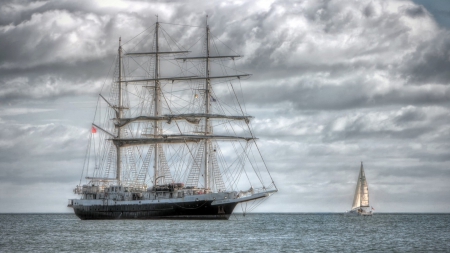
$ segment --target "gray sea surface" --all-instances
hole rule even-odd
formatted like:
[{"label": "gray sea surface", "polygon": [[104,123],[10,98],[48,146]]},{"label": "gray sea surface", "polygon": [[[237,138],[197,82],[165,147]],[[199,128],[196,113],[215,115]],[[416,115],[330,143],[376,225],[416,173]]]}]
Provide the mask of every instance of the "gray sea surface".
[{"label": "gray sea surface", "polygon": [[323,214],[297,213],[289,214],[271,213],[269,214],[235,214],[227,221],[157,220],[116,220],[82,221],[73,214],[0,214],[0,252],[368,252],[450,252],[450,214],[375,214],[371,217],[347,216],[343,214]]}]

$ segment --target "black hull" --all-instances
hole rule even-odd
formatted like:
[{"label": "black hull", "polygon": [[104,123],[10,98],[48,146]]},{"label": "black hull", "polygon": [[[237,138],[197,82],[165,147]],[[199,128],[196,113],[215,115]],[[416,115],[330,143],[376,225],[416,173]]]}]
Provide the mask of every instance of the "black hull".
[{"label": "black hull", "polygon": [[131,205],[115,205],[77,206],[73,206],[75,214],[82,220],[94,220],[117,219],[181,219],[185,220],[189,219],[202,220],[228,220],[234,209],[237,203],[232,203],[221,205],[211,205],[212,201],[198,201],[194,202],[172,203],[133,204]]}]

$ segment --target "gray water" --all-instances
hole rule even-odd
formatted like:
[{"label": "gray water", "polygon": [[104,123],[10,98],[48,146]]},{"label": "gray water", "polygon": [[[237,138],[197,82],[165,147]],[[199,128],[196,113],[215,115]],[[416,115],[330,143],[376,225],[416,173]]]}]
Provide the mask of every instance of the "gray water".
[{"label": "gray water", "polygon": [[450,214],[376,214],[371,217],[347,216],[340,214],[248,214],[244,217],[236,213],[229,221],[185,221],[163,220],[124,220],[82,221],[72,214],[0,214],[0,252],[367,252],[450,252]]}]

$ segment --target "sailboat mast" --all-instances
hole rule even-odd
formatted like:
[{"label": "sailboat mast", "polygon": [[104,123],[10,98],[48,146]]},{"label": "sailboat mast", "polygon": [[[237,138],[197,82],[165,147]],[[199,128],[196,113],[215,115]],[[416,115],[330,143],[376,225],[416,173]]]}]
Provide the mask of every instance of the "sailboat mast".
[{"label": "sailboat mast", "polygon": [[[122,90],[122,55],[121,38],[119,38],[119,47],[118,51],[119,55],[119,61],[118,68],[119,66],[118,89],[118,111],[117,116],[119,123],[123,116],[122,107],[123,109]],[[120,145],[117,145],[116,148],[117,152],[116,156],[117,156],[116,177],[117,180],[119,185],[121,184],[121,152]],[[120,139],[121,137],[121,127],[117,126],[118,133],[117,138]]]},{"label": "sailboat mast", "polygon": [[[209,78],[210,74],[209,63],[210,65],[209,58],[210,54],[209,49],[210,45],[209,44],[209,34],[210,32],[208,22],[207,23],[208,16],[206,16],[206,69],[205,92],[205,113],[207,116],[210,112],[210,89],[209,91],[210,84],[210,80]],[[208,166],[209,162],[208,158],[209,152],[209,142],[206,138],[205,140],[204,145],[204,162],[205,162],[204,166],[205,170],[204,175],[204,184],[206,189],[210,188],[209,175],[209,170]],[[209,129],[209,121],[208,117],[205,117],[205,135],[208,135]]]},{"label": "sailboat mast", "polygon": [[359,177],[360,183],[360,204],[359,206],[361,210],[362,208],[362,201],[364,194],[363,176],[363,164],[361,161],[360,175],[360,179]]},{"label": "sailboat mast", "polygon": [[[155,71],[154,76],[155,80],[154,93],[154,116],[156,117],[160,115],[160,101],[160,84],[158,79],[159,77],[159,53],[158,55],[159,49],[159,24],[158,19],[156,23],[155,34],[156,45],[155,60]],[[155,144],[154,170],[154,177],[155,187],[157,184],[158,175],[159,153],[159,144]],[[160,124],[157,119],[154,122],[154,139],[155,137],[156,139],[159,134],[160,130]]]}]

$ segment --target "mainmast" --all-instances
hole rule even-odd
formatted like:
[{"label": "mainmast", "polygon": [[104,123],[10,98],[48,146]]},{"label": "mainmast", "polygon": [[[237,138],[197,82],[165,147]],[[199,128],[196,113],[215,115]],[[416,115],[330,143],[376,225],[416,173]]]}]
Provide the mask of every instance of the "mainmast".
[{"label": "mainmast", "polygon": [[[123,116],[123,112],[122,110],[123,106],[122,93],[122,53],[121,38],[119,38],[119,47],[118,51],[119,55],[119,64],[118,90],[118,109],[117,116],[119,123]],[[116,153],[117,159],[116,176],[117,182],[118,180],[118,185],[121,185],[121,151],[120,146],[122,145],[118,144],[120,145],[116,145],[117,155]],[[121,126],[117,126],[118,133],[117,138],[118,139],[122,138],[121,137]]]},{"label": "mainmast", "polygon": [[[208,21],[207,23],[208,16],[206,16],[206,66],[205,93],[205,113],[206,115],[210,114],[210,83],[209,74],[210,76],[209,63],[210,65],[209,58],[210,55],[209,50],[209,32],[210,34],[209,28]],[[204,159],[205,165],[204,163],[205,170],[204,175],[205,175],[204,179],[205,187],[207,190],[210,186],[209,177],[209,170],[208,165],[209,161],[208,157],[209,153],[209,140],[205,138],[204,145],[204,151],[205,149],[204,155]],[[205,135],[208,135],[210,130],[209,123],[209,118],[205,116]],[[212,133],[212,128],[211,131]]]},{"label": "mainmast", "polygon": [[[156,48],[155,53],[155,71],[154,76],[155,80],[154,93],[154,116],[156,117],[160,116],[161,111],[160,90],[160,83],[158,79],[159,77],[159,28],[158,15],[156,24],[155,33]],[[156,143],[155,146],[154,169],[154,178],[155,186],[157,185],[158,173],[159,167],[158,169],[159,161],[159,144]],[[161,131],[161,125],[160,121],[156,120],[154,122],[154,138],[158,137]]]}]

